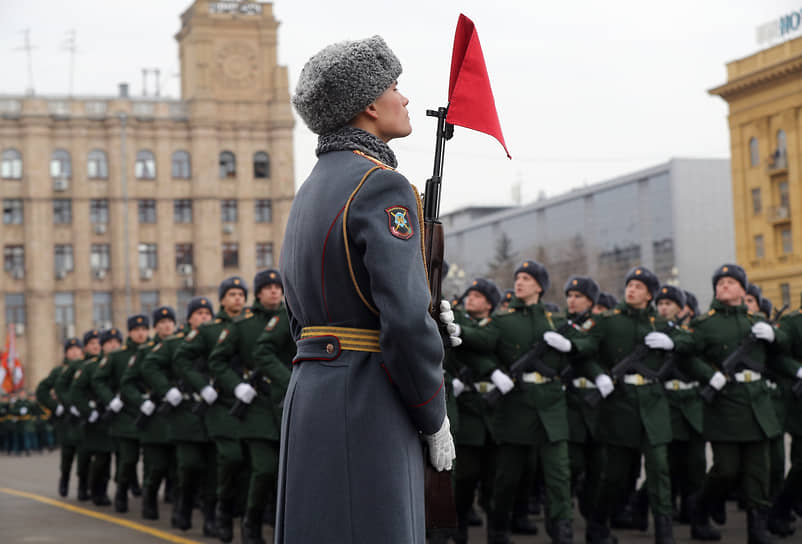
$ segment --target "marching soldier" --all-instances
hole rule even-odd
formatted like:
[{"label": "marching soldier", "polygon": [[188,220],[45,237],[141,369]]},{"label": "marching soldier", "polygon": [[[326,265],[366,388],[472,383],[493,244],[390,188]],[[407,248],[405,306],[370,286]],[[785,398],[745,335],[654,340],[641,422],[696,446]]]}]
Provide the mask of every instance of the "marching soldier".
[{"label": "marching soldier", "polygon": [[[81,368],[75,372],[70,389],[71,410],[77,411],[81,430],[81,446],[90,462],[86,478],[90,497],[96,506],[106,506],[112,504],[106,492],[110,473],[111,453],[115,446],[109,434],[108,424],[101,419],[101,412],[106,412],[99,403],[99,399],[92,388],[91,380],[105,355],[101,354],[86,358]],[[101,333],[99,338],[94,336],[95,331],[91,331],[84,336],[93,344],[91,350],[87,350],[87,341],[84,348],[88,355],[102,346],[106,332]]]},{"label": "marching soldier", "polygon": [[593,308],[592,313],[595,314],[601,313],[607,311],[612,310],[618,305],[618,301],[615,296],[609,293],[601,292],[596,303]]},{"label": "marching soldier", "polygon": [[176,351],[174,362],[180,378],[202,397],[206,405],[204,419],[208,436],[214,441],[216,452],[216,466],[207,466],[208,472],[216,469],[217,491],[217,508],[215,514],[216,534],[221,541],[230,542],[233,538],[233,516],[243,509],[238,500],[244,502],[244,495],[237,495],[236,490],[245,488],[243,465],[244,460],[239,441],[239,420],[228,413],[233,404],[219,399],[219,385],[215,382],[207,361],[224,328],[228,326],[243,312],[247,296],[247,285],[241,277],[234,276],[226,279],[220,284],[218,291],[221,308],[213,320],[200,326],[186,335]]},{"label": "marching soldier", "polygon": [[35,422],[37,414],[37,405],[29,400],[27,391],[21,388],[11,410],[11,416],[16,420],[15,429],[16,438],[15,443],[15,452],[18,456],[24,454],[29,457],[31,450],[38,450],[38,443],[35,431]]},{"label": "marching soldier", "polygon": [[[772,542],[766,528],[769,503],[769,441],[781,432],[764,378],[766,365],[783,361],[778,355],[788,343],[788,334],[766,322],[762,315],[749,312],[743,302],[748,285],[745,271],[738,265],[724,264],[715,271],[712,280],[715,298],[708,313],[697,317],[691,324],[693,349],[705,363],[694,367],[699,380],[711,386],[707,390],[715,392],[712,402],[704,408],[704,431],[713,448],[714,464],[706,476],[695,519],[706,520],[710,513],[718,524],[725,522],[723,505],[728,493],[739,484],[747,510],[748,543],[753,544]],[[737,350],[745,355],[729,367],[722,366],[726,359]],[[709,537],[713,540],[716,535],[711,530]],[[755,339],[745,343],[747,337]]]},{"label": "marching soldier", "polygon": [[[70,461],[79,451],[81,437],[78,421],[74,410],[70,410],[71,404],[69,389],[75,372],[81,367],[84,356],[82,341],[77,338],[67,340],[68,357],[67,364],[57,376],[53,388],[58,402],[63,406],[65,418],[64,425],[64,443],[69,445],[69,457]],[[87,478],[80,464],[76,464],[76,471],[80,477]],[[79,482],[79,500],[86,491],[86,487],[81,491]],[[62,465],[62,475],[65,472]],[[68,467],[66,473],[70,474]]]},{"label": "marching soldier", "polygon": [[[91,455],[87,448],[87,444],[85,440],[80,440],[77,447],[77,458],[76,471],[79,479],[78,486],[78,501],[86,501],[91,498],[88,485],[91,460]],[[101,351],[100,340],[100,331],[93,329],[84,333],[83,338],[84,362],[96,359]],[[79,427],[79,435],[83,435],[82,420],[81,414],[75,406],[71,397],[70,400],[71,404],[69,407],[72,422]],[[82,370],[84,365],[82,364],[76,371],[67,387],[70,395],[75,379],[75,374]]]},{"label": "marching soldier", "polygon": [[124,404],[134,407],[139,411],[135,420],[138,431],[138,440],[142,447],[143,454],[142,519],[159,519],[158,500],[158,490],[170,471],[174,466],[174,449],[168,439],[166,419],[154,413],[161,398],[151,394],[151,390],[143,377],[142,368],[145,357],[175,332],[176,318],[174,308],[167,306],[160,306],[153,311],[152,321],[155,334],[151,340],[139,345],[134,359],[130,360],[120,380],[120,397]]},{"label": "marching soldier", "polygon": [[[673,543],[671,495],[667,448],[671,440],[671,425],[669,407],[662,384],[643,373],[659,371],[663,366],[666,353],[674,349],[676,342],[687,341],[677,328],[666,328],[666,322],[655,314],[652,301],[658,293],[659,285],[657,277],[645,267],[636,266],[625,277],[625,300],[614,309],[594,316],[587,328],[591,349],[579,353],[593,357],[595,382],[604,396],[610,394],[600,407],[600,439],[605,445],[606,463],[592,519],[588,523],[588,541],[594,543],[611,542],[605,519],[611,514],[610,507],[620,504],[628,489],[630,472],[634,461],[644,455],[648,486],[648,501],[654,515],[656,544]],[[642,367],[620,369],[619,380],[614,387],[608,374],[628,356],[640,345],[647,347],[638,363]]]},{"label": "marching soldier", "polygon": [[167,338],[147,354],[142,364],[141,375],[150,388],[155,398],[162,398],[172,407],[166,415],[168,439],[175,444],[177,463],[177,490],[174,511],[171,521],[172,526],[185,531],[191,528],[192,510],[196,492],[200,491],[204,519],[203,536],[216,536],[214,524],[214,509],[216,496],[214,467],[215,463],[214,445],[208,439],[203,420],[194,407],[205,401],[197,394],[191,395],[192,389],[180,375],[173,361],[175,354],[185,337],[213,318],[213,306],[206,297],[194,297],[187,305],[187,324],[183,330]]},{"label": "marching soldier", "polygon": [[462,345],[447,352],[447,364],[455,367],[457,375],[452,381],[452,388],[457,401],[460,425],[455,435],[456,450],[458,460],[454,474],[455,484],[455,499],[458,521],[458,534],[455,539],[456,544],[468,543],[468,532],[477,486],[481,485],[480,503],[485,512],[489,513],[494,473],[494,445],[491,427],[491,409],[481,396],[496,387],[490,380],[490,374],[499,367],[493,355],[472,349],[474,340],[473,329],[487,326],[493,320],[490,316],[499,303],[500,296],[495,283],[483,278],[477,278],[470,285],[463,296],[464,311],[456,311],[455,323],[461,328],[460,337],[464,340]]},{"label": "marching soldier", "polygon": [[[280,411],[276,404],[284,396],[276,398],[272,386],[274,380],[286,387],[290,376],[287,363],[295,353],[284,353],[284,361],[275,360],[276,364],[269,364],[257,368],[254,355],[257,340],[263,332],[271,332],[281,323],[286,335],[289,330],[286,326],[287,317],[283,302],[283,288],[278,270],[265,270],[257,273],[254,279],[255,302],[249,309],[222,330],[215,346],[209,356],[208,362],[222,401],[236,406],[231,411],[240,419],[238,433],[243,452],[250,465],[250,480],[245,514],[242,525],[242,543],[247,544],[265,544],[262,535],[262,524],[267,504],[274,501],[277,480],[280,428]],[[225,490],[222,494],[227,495],[234,490]]]},{"label": "marching soldier", "polygon": [[501,312],[506,312],[514,296],[514,290],[510,289],[506,289],[503,295],[496,311]]},{"label": "marching soldier", "polygon": [[138,439],[138,431],[134,423],[139,411],[139,405],[122,400],[120,391],[122,376],[128,366],[134,364],[138,347],[148,341],[149,317],[143,314],[131,315],[127,320],[128,335],[125,347],[111,353],[101,360],[91,380],[91,386],[100,400],[100,405],[105,406],[114,413],[110,428],[110,435],[116,440],[117,456],[116,473],[115,478],[117,487],[113,503],[116,512],[128,512],[128,493],[136,478],[136,466],[138,461],[140,445]]}]

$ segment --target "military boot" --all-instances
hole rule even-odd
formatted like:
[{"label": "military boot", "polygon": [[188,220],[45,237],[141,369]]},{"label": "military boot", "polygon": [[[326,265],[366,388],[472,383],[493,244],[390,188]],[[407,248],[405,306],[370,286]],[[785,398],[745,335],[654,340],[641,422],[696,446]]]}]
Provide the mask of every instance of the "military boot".
[{"label": "military boot", "polygon": [[262,536],[262,524],[263,512],[257,509],[252,509],[247,511],[245,515],[242,519],[242,544],[265,544],[265,541]]},{"label": "military boot", "polygon": [[58,488],[58,492],[61,497],[66,497],[68,493],[69,481],[69,473],[62,473],[59,480]]},{"label": "military boot", "polygon": [[207,537],[217,537],[215,511],[215,500],[210,500],[209,502],[202,505],[203,523],[203,535]]},{"label": "military boot", "polygon": [[586,544],[617,544],[618,540],[616,536],[612,535],[609,528],[600,514],[594,513],[586,520]]},{"label": "military boot", "polygon": [[132,481],[130,485],[130,490],[131,494],[135,497],[140,497],[142,494],[142,489],[140,485],[135,470]]},{"label": "military boot", "polygon": [[215,525],[217,536],[222,542],[227,543],[232,541],[233,537],[232,505],[230,500],[219,500],[217,504],[216,515],[216,523]]},{"label": "military boot", "polygon": [[669,515],[659,514],[654,516],[655,532],[655,544],[676,544],[673,535],[672,517]]},{"label": "military boot", "polygon": [[147,487],[143,489],[142,498],[142,519],[156,520],[159,519],[158,502],[158,488]]},{"label": "military boot", "polygon": [[487,534],[487,544],[513,544],[507,531],[499,531],[488,527]]},{"label": "military boot", "polygon": [[708,511],[701,498],[701,492],[688,497],[688,505],[690,517],[691,532],[691,538],[695,540],[712,541],[717,541],[721,540],[721,533],[711,525]]},{"label": "military boot", "polygon": [[101,478],[91,486],[91,498],[93,503],[97,506],[109,506],[111,502],[108,496],[107,491],[108,480],[104,478]]},{"label": "military boot", "polygon": [[79,477],[77,496],[78,500],[84,502],[82,501],[87,501],[91,498],[88,489],[88,477]]},{"label": "military boot", "polygon": [[689,497],[686,495],[682,495],[680,498],[680,504],[679,508],[676,513],[674,519],[677,523],[684,524],[690,524],[691,520],[691,513],[689,505]]},{"label": "military boot", "polygon": [[455,544],[468,544],[468,528],[469,522],[465,520],[461,519],[458,522],[458,526],[455,534],[453,538]]},{"label": "military boot", "polygon": [[114,508],[116,512],[120,513],[124,513],[128,511],[128,487],[124,485],[118,484],[116,492],[114,499]]},{"label": "military boot", "polygon": [[573,544],[573,532],[571,520],[554,520],[551,525],[551,536],[553,544]]},{"label": "military boot", "polygon": [[748,544],[774,544],[775,540],[769,535],[767,528],[767,523],[768,513],[766,509],[758,508],[751,508],[747,510],[747,518]]},{"label": "military boot", "polygon": [[793,516],[791,512],[791,504],[786,494],[781,493],[774,502],[768,514],[768,528],[769,532],[777,536],[784,537],[790,536],[795,533],[795,528],[793,524]]},{"label": "military boot", "polygon": [[472,506],[468,514],[468,522],[469,526],[481,527],[483,524],[482,518],[481,518],[476,510],[476,508]]},{"label": "military boot", "polygon": [[511,528],[511,532],[515,534],[537,535],[538,529],[534,521],[529,517],[527,503],[520,502],[516,502],[512,519]]},{"label": "military boot", "polygon": [[632,524],[633,528],[644,532],[648,530],[649,522],[649,503],[648,492],[644,485],[635,493],[632,504]]},{"label": "military boot", "polygon": [[173,527],[185,531],[191,528],[191,522],[194,498],[196,487],[191,481],[187,481],[181,489],[177,493],[177,498],[175,502],[173,515],[171,519],[171,523]]}]

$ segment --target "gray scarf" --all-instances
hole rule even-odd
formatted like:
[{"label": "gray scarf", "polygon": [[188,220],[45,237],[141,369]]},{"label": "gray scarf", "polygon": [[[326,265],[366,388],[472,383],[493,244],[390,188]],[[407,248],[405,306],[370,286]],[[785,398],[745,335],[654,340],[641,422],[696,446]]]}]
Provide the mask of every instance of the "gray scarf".
[{"label": "gray scarf", "polygon": [[397,160],[394,153],[386,143],[367,131],[347,125],[332,132],[319,136],[318,145],[316,152],[317,157],[328,152],[348,150],[357,150],[363,152],[393,168],[397,168]]}]

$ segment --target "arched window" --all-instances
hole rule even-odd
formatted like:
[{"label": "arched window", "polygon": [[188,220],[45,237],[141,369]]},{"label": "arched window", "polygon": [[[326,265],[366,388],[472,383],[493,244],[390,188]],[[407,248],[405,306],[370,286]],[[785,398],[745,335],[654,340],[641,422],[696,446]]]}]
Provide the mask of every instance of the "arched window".
[{"label": "arched window", "polygon": [[50,168],[51,178],[56,179],[71,179],[71,161],[70,154],[66,151],[62,149],[56,149],[51,156]]},{"label": "arched window", "polygon": [[190,154],[186,151],[180,150],[174,152],[172,156],[171,166],[172,178],[177,179],[190,179],[191,177]]},{"label": "arched window", "polygon": [[0,166],[0,176],[4,179],[22,179],[22,157],[19,151],[13,148],[3,150],[2,155],[2,162]]},{"label": "arched window", "polygon": [[779,152],[780,156],[784,156],[786,152],[786,133],[781,128],[777,133],[777,151]]},{"label": "arched window", "polygon": [[750,166],[753,167],[759,166],[760,160],[759,150],[759,146],[757,138],[753,137],[749,141],[750,159]]},{"label": "arched window", "polygon": [[230,178],[236,178],[236,162],[235,155],[229,151],[222,151],[219,156],[219,176],[221,179]]},{"label": "arched window", "polygon": [[270,160],[268,154],[262,151],[254,153],[253,163],[254,173],[254,178],[261,179],[266,179],[271,177],[270,169]]},{"label": "arched window", "polygon": [[153,153],[149,150],[139,150],[136,155],[135,170],[135,177],[138,179],[155,179],[156,175],[155,160]]},{"label": "arched window", "polygon": [[89,179],[108,179],[108,163],[105,151],[96,149],[89,152],[87,166],[87,174]]}]

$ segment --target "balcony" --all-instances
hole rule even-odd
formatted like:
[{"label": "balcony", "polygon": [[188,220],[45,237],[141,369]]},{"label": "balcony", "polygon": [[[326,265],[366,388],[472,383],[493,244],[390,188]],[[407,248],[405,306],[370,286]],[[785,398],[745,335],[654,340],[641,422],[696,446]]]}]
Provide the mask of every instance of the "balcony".
[{"label": "balcony", "polygon": [[777,149],[767,160],[767,172],[771,175],[786,173],[788,166],[785,150]]},{"label": "balcony", "polygon": [[767,209],[767,218],[769,222],[777,224],[778,223],[789,222],[791,217],[790,206],[773,206]]}]

